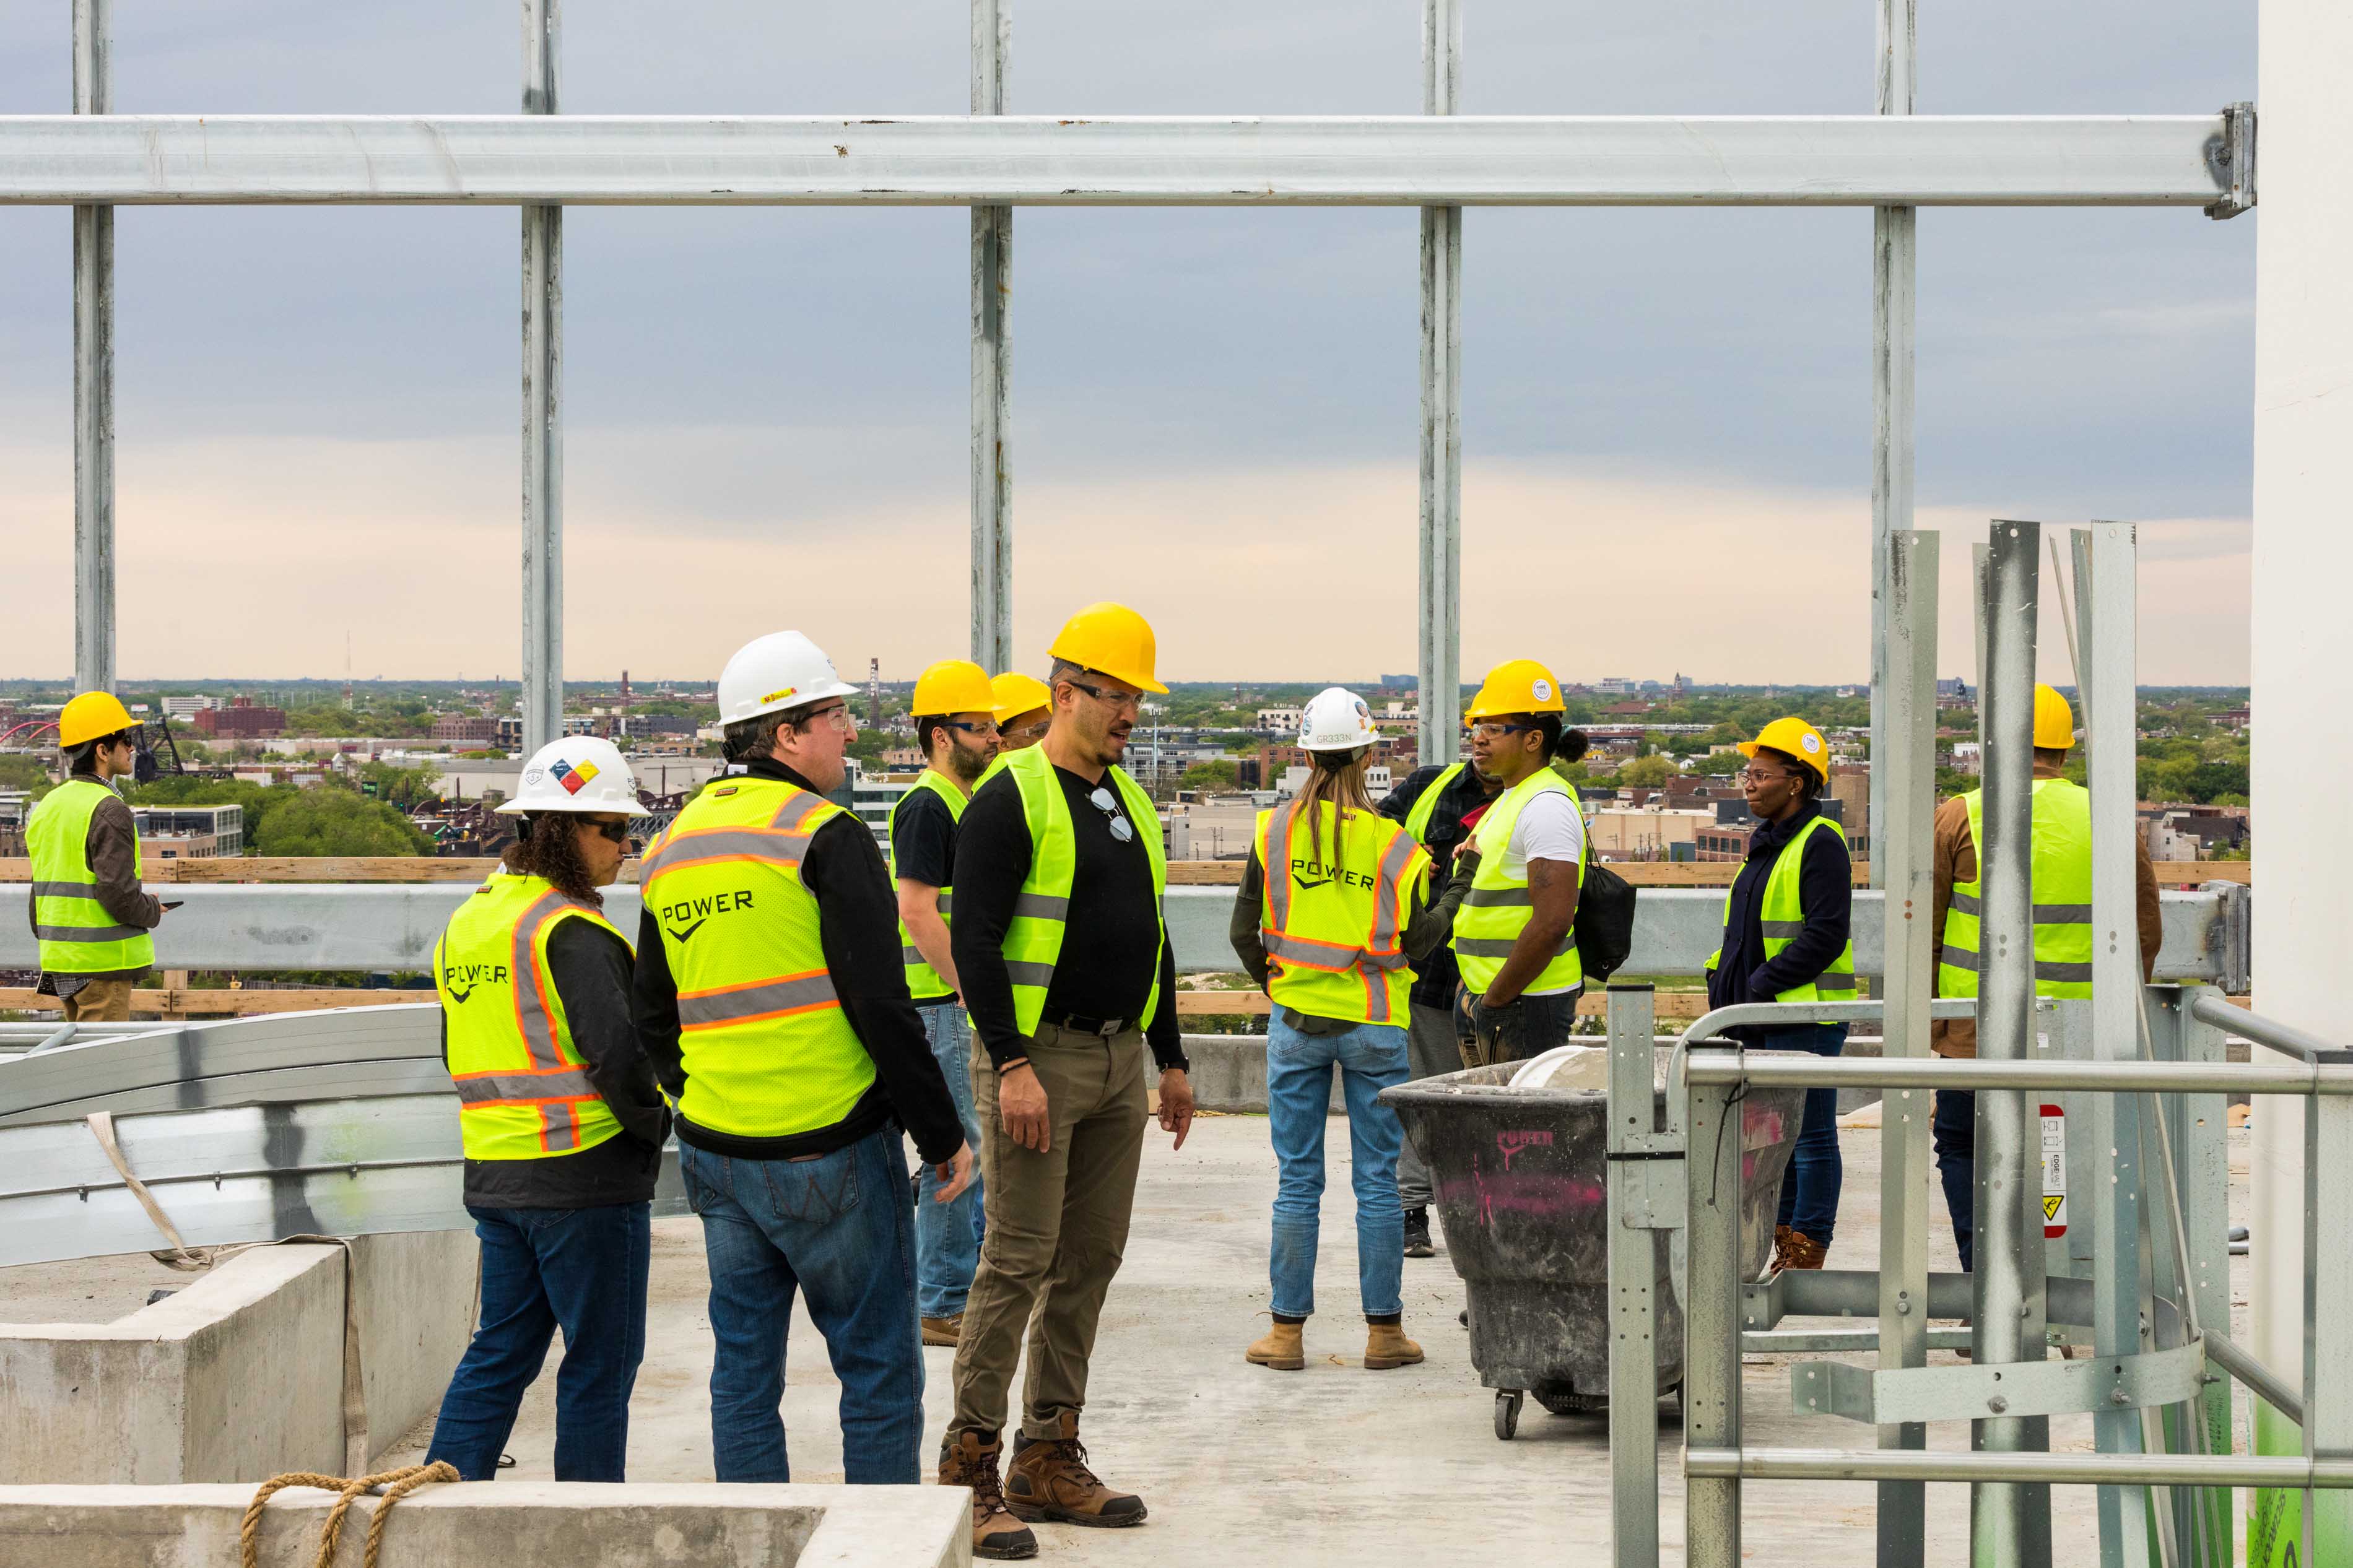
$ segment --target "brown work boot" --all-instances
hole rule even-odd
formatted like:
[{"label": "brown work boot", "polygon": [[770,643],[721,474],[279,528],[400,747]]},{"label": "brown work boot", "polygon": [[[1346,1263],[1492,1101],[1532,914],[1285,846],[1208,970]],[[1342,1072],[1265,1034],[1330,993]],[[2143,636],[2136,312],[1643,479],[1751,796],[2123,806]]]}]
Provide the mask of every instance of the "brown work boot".
[{"label": "brown work boot", "polygon": [[1795,1233],[1789,1226],[1778,1225],[1775,1231],[1772,1256],[1767,1273],[1778,1273],[1789,1267],[1788,1261],[1790,1239]]},{"label": "brown work boot", "polygon": [[1398,1323],[1368,1323],[1368,1334],[1363,1364],[1368,1370],[1386,1370],[1421,1363],[1425,1359],[1422,1347],[1404,1334]]},{"label": "brown work boot", "polygon": [[972,1490],[973,1556],[992,1560],[1018,1560],[1035,1556],[1039,1548],[1034,1533],[1008,1512],[999,1479],[1000,1441],[969,1429],[950,1435],[943,1440],[937,1475],[939,1485],[966,1487]]},{"label": "brown work boot", "polygon": [[951,1317],[943,1318],[924,1317],[921,1320],[921,1342],[926,1346],[955,1348],[959,1342],[963,1314],[960,1312]]},{"label": "brown work boot", "polygon": [[1248,1347],[1245,1353],[1245,1362],[1274,1370],[1295,1371],[1303,1369],[1303,1324],[1275,1321],[1266,1334]]},{"label": "brown work boot", "polygon": [[1076,1412],[1063,1410],[1050,1436],[1036,1436],[1024,1432],[1005,1483],[1005,1506],[1018,1520],[1056,1521],[1089,1527],[1123,1527],[1139,1525],[1146,1520],[1146,1508],[1138,1497],[1112,1491],[1087,1468],[1085,1450],[1077,1438]]},{"label": "brown work boot", "polygon": [[1816,1241],[1803,1233],[1791,1230],[1785,1260],[1781,1266],[1791,1269],[1818,1270],[1824,1267],[1827,1252],[1827,1244]]}]

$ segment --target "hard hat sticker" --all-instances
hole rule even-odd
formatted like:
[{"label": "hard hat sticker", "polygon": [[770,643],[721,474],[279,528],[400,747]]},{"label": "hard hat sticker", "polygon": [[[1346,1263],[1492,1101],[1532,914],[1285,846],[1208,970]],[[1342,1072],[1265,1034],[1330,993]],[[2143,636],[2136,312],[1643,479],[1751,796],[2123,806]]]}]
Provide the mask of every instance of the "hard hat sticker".
[{"label": "hard hat sticker", "polygon": [[1535,700],[1540,701],[1549,701],[1553,695],[1552,685],[1547,679],[1538,679],[1532,682],[1531,692]]},{"label": "hard hat sticker", "polygon": [[1819,735],[1809,733],[1801,737],[1801,743],[1804,750],[1809,752],[1819,752],[1821,748],[1821,742]]},{"label": "hard hat sticker", "polygon": [[526,769],[522,779],[522,784],[527,787],[536,786],[545,776],[545,771],[537,767]]},{"label": "hard hat sticker", "polygon": [[758,700],[763,703],[770,703],[793,696],[797,690],[797,687],[788,686],[765,694]]}]

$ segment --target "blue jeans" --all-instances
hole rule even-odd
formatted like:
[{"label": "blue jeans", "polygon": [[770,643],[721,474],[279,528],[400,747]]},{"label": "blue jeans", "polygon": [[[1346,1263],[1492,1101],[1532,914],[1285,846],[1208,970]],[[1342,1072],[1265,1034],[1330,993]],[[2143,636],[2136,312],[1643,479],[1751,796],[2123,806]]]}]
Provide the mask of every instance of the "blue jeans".
[{"label": "blue jeans", "polygon": [[1932,1126],[1932,1142],[1962,1269],[1970,1272],[1973,1263],[1974,1157],[1974,1092],[1940,1090],[1936,1093]]},{"label": "blue jeans", "polygon": [[1379,1091],[1408,1079],[1408,1030],[1401,1026],[1363,1024],[1324,1036],[1311,1036],[1286,1022],[1279,1009],[1269,1021],[1267,1076],[1270,1131],[1279,1164],[1270,1263],[1273,1314],[1290,1319],[1312,1316],[1321,1201],[1325,1175],[1324,1147],[1333,1068],[1341,1073],[1351,1141],[1362,1309],[1368,1317],[1400,1313],[1404,1224],[1396,1175],[1403,1129],[1395,1110],[1376,1102]]},{"label": "blue jeans", "polygon": [[[1778,1225],[1788,1226],[1826,1247],[1832,1241],[1842,1185],[1842,1160],[1837,1135],[1837,1091],[1834,1088],[1807,1089],[1800,1132],[1780,1191]],[[1744,1043],[1747,1047],[1801,1050],[1822,1056],[1841,1055],[1848,1030],[1844,1024],[1819,1024],[1746,1030]]]},{"label": "blue jeans", "polygon": [[480,1320],[444,1396],[426,1460],[449,1461],[466,1480],[492,1480],[526,1389],[538,1376],[555,1329],[562,1327],[565,1347],[557,1376],[554,1475],[558,1481],[623,1481],[630,1396],[644,1347],[649,1252],[649,1204],[638,1203],[577,1209],[496,1209],[469,1206],[481,1243]]},{"label": "blue jeans", "polygon": [[[976,1163],[971,1184],[958,1198],[944,1206],[932,1200],[940,1184],[934,1166],[919,1164],[914,1186],[917,1297],[920,1313],[924,1318],[947,1319],[962,1314],[976,1266],[985,1225],[980,1175]],[[977,1152],[980,1136],[975,1113],[969,1062],[972,1036],[968,1018],[961,1004],[952,1001],[919,1007],[927,1040],[944,1077],[969,1145]]]},{"label": "blue jeans", "polygon": [[839,1383],[844,1476],[849,1484],[915,1484],[924,1385],[915,1305],[913,1227],[909,1181],[899,1130],[888,1126],[838,1151],[806,1160],[751,1161],[720,1155],[681,1142],[681,1170],[690,1203],[703,1223],[711,1286],[709,1315],[715,1343],[711,1395],[715,1477],[719,1481],[786,1482],[790,1478],[781,1407],[787,1338],[796,1290],[803,1290]]}]

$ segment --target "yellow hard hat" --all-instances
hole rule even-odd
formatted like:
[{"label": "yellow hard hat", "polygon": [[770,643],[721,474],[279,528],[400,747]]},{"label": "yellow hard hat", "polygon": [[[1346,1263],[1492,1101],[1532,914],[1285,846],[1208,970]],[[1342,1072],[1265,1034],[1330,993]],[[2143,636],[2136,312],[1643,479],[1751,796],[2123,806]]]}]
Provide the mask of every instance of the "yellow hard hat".
[{"label": "yellow hard hat", "polygon": [[1051,690],[1043,681],[1021,672],[1008,671],[994,677],[991,683],[994,699],[993,713],[997,722],[1002,725],[1021,715],[1053,706]]},{"label": "yellow hard hat", "polygon": [[1827,780],[1830,752],[1822,736],[1815,728],[1798,717],[1788,716],[1767,723],[1754,742],[1738,742],[1736,749],[1745,757],[1754,758],[1759,750],[1768,749],[1780,752],[1810,767],[1819,779]]},{"label": "yellow hard hat", "polygon": [[1145,691],[1165,694],[1167,689],[1155,679],[1156,643],[1152,627],[1139,613],[1123,605],[1103,601],[1082,608],[1065,624],[1048,650],[1053,657],[1114,678]]},{"label": "yellow hard hat", "polygon": [[916,715],[943,715],[970,711],[993,712],[996,701],[987,675],[978,665],[963,659],[944,659],[932,664],[922,672],[914,686],[911,711]]},{"label": "yellow hard hat", "polygon": [[1565,711],[1565,704],[1558,684],[1548,668],[1533,659],[1514,659],[1492,668],[1464,715],[1471,722],[1493,715]]},{"label": "yellow hard hat", "polygon": [[2048,685],[2039,684],[2035,687],[2032,744],[2037,749],[2067,750],[2074,744],[2074,726],[2071,706],[2063,695]]},{"label": "yellow hard hat", "polygon": [[135,721],[117,697],[107,691],[90,691],[77,696],[66,704],[59,717],[59,745],[69,748],[134,727]]}]

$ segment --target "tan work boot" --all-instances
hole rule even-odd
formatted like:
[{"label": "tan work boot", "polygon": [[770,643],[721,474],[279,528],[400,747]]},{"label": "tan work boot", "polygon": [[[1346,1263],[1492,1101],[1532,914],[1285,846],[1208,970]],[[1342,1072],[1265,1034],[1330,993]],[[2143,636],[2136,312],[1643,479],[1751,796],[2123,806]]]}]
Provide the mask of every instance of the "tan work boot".
[{"label": "tan work boot", "polygon": [[1303,1324],[1275,1321],[1266,1334],[1251,1344],[1245,1352],[1245,1362],[1276,1370],[1295,1371],[1303,1369]]},{"label": "tan work boot", "polygon": [[1064,1410],[1050,1436],[1039,1436],[1024,1432],[1005,1483],[1005,1506],[1018,1519],[1031,1521],[1050,1521],[1091,1527],[1124,1527],[1143,1524],[1148,1514],[1140,1498],[1111,1490],[1087,1468],[1084,1448],[1077,1438],[1077,1414]]},{"label": "tan work boot", "polygon": [[1368,1325],[1368,1334],[1363,1364],[1367,1370],[1387,1370],[1421,1363],[1425,1359],[1422,1346],[1406,1336],[1398,1324],[1372,1323]]},{"label": "tan work boot", "polygon": [[921,1319],[921,1342],[926,1346],[955,1348],[959,1344],[963,1313],[943,1318],[924,1317]]},{"label": "tan work boot", "polygon": [[1791,1230],[1784,1268],[1801,1270],[1818,1270],[1824,1268],[1828,1246],[1811,1238],[1801,1232]]},{"label": "tan work boot", "polygon": [[978,1432],[968,1430],[949,1435],[943,1442],[937,1474],[939,1485],[966,1487],[972,1490],[973,1556],[991,1560],[1018,1560],[1035,1556],[1039,1548],[1034,1533],[1008,1512],[997,1470],[1002,1443],[995,1439],[984,1441]]},{"label": "tan work boot", "polygon": [[1772,1257],[1767,1269],[1767,1273],[1777,1273],[1789,1267],[1788,1261],[1790,1239],[1796,1234],[1789,1226],[1778,1225],[1775,1229]]}]

